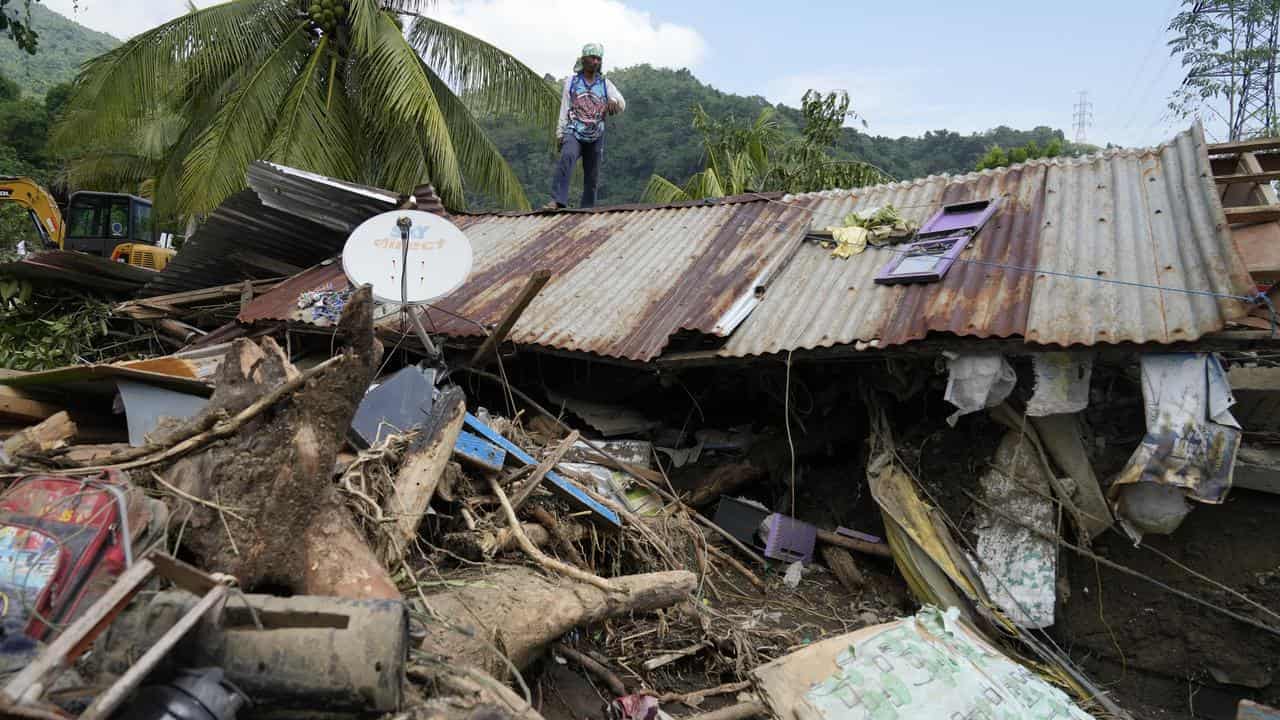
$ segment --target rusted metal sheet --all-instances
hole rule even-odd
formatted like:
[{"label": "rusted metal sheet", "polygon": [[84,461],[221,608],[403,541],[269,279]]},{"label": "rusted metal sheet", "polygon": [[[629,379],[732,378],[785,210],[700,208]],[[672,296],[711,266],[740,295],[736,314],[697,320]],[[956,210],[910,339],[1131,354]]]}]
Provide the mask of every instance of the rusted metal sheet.
[{"label": "rusted metal sheet", "polygon": [[302,316],[297,305],[298,298],[304,292],[344,290],[349,286],[340,262],[332,261],[325,264],[315,266],[282,282],[270,291],[255,298],[243,308],[237,317],[238,322],[249,323],[264,320],[300,320]]},{"label": "rusted metal sheet", "polygon": [[1114,151],[1081,159],[1055,159],[956,177],[939,176],[872,188],[789,196],[780,202],[806,206],[818,227],[839,222],[848,212],[891,203],[910,219],[923,220],[941,204],[1001,196],[1003,205],[940,283],[890,287],[873,285],[872,279],[892,251],[871,249],[847,260],[835,259],[816,244],[806,243],[768,288],[760,306],[747,318],[718,353],[728,358],[848,344],[886,347],[924,338],[930,331],[980,337],[1021,336],[1034,343],[1062,345],[1127,342],[1168,343],[1195,339],[1244,314],[1247,307],[1242,301],[1138,287],[1148,285],[1244,296],[1253,289],[1247,272],[1233,244],[1216,196],[1200,130],[1194,127],[1158,149]]},{"label": "rusted metal sheet", "polygon": [[527,308],[508,336],[513,342],[643,361],[656,357],[677,331],[688,330],[712,336],[726,337],[758,303],[757,289],[763,288],[796,249],[810,221],[803,209],[757,199],[748,201],[607,212],[512,216],[466,216],[455,219],[474,245],[474,269],[467,283],[429,309],[429,326],[442,333],[462,336],[483,334],[477,324],[494,324],[519,292],[529,274],[541,268],[551,272],[551,280]]},{"label": "rusted metal sheet", "polygon": [[270,275],[269,271],[228,261],[236,251],[250,251],[265,258],[298,267],[309,267],[339,253],[352,229],[369,216],[397,207],[397,194],[344,182],[268,163],[256,162],[250,166],[246,177],[250,188],[230,196],[193,235],[169,265],[146,285],[141,295],[152,296],[204,288]]},{"label": "rusted metal sheet", "polygon": [[110,292],[129,293],[136,291],[158,274],[154,271],[113,261],[106,258],[79,252],[53,250],[32,254],[20,260],[0,264],[0,274],[36,282],[46,282]]}]

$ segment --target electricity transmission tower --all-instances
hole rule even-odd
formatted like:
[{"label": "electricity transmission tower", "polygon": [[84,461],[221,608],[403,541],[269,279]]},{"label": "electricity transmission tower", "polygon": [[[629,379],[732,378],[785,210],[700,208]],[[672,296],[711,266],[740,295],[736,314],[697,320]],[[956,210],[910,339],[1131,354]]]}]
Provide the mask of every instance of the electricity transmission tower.
[{"label": "electricity transmission tower", "polygon": [[1086,129],[1093,125],[1093,104],[1087,100],[1088,91],[1080,91],[1077,102],[1074,106],[1073,116],[1074,142],[1083,145],[1086,141]]},{"label": "electricity transmission tower", "polygon": [[1216,88],[1227,101],[1226,121],[1230,141],[1258,135],[1275,133],[1277,129],[1275,78],[1277,71],[1277,41],[1280,28],[1280,3],[1273,0],[1197,0],[1186,14],[1191,28],[1199,27],[1208,30],[1204,36],[1215,39],[1216,47],[1196,55],[1184,82],[1184,87]]}]

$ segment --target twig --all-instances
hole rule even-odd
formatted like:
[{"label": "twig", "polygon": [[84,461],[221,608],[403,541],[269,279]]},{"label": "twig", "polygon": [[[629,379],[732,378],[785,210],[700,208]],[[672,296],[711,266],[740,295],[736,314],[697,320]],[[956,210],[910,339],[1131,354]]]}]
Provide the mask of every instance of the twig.
[{"label": "twig", "polygon": [[[223,526],[228,538],[233,554],[237,557],[241,556],[226,518],[225,514],[222,509],[218,509],[218,516]],[[215,490],[215,499],[220,503],[220,494]]]},{"label": "twig", "polygon": [[620,592],[620,590],[608,581],[598,576],[584,571],[543,554],[529,539],[522,529],[514,511],[506,495],[494,477],[490,476],[488,479],[491,489],[499,500],[511,530],[522,550],[532,559],[546,569],[557,572],[577,581],[589,584],[607,592]]},{"label": "twig", "polygon": [[346,360],[347,355],[337,355],[300,374],[296,377],[280,385],[228,420],[216,423],[211,429],[198,433],[155,455],[120,464],[66,469],[63,474],[90,474],[109,469],[125,470],[155,464],[181,455],[212,441],[232,434],[251,419],[273,405],[285,396],[293,392],[314,377]]},{"label": "twig", "polygon": [[511,505],[513,509],[518,511],[542,482],[545,477],[560,461],[567,451],[579,439],[579,433],[575,430],[563,439],[553,452],[540,462],[529,478],[511,498]]},{"label": "twig", "polygon": [[153,478],[167,489],[182,498],[217,511],[220,513],[225,513],[242,522],[249,522],[246,518],[232,510],[217,503],[206,500],[190,494],[165,481],[159,474],[154,471],[150,471]]},{"label": "twig", "polygon": [[626,687],[618,677],[597,661],[582,653],[561,643],[557,643],[554,647],[555,651],[592,674],[606,684],[615,697],[620,697],[628,694]]},{"label": "twig", "polygon": [[[660,497],[684,510],[695,521],[716,533],[760,565],[765,566],[765,559],[709,519],[690,509],[678,498],[656,484],[639,469],[621,460],[590,439],[582,438],[583,442],[607,461],[609,466],[627,474],[643,486],[657,493]],[[513,394],[519,397],[532,408],[564,429],[573,430],[559,418],[522,391],[510,386],[503,378],[483,370],[470,367],[462,367],[458,369],[490,380],[503,385]]]},{"label": "twig", "polygon": [[665,693],[660,695],[653,691],[647,690],[639,691],[643,694],[657,697],[661,703],[678,702],[693,707],[701,704],[701,699],[711,696],[738,692],[751,687],[751,681],[740,681],[686,693]]},{"label": "twig", "polygon": [[758,702],[745,702],[704,713],[686,716],[683,720],[743,720],[754,717],[768,716],[769,712],[766,706]]},{"label": "twig", "polygon": [[758,589],[762,591],[766,589],[766,584],[754,573],[735,558],[711,544],[707,542],[706,547],[711,554],[724,561],[731,567],[746,578]]}]

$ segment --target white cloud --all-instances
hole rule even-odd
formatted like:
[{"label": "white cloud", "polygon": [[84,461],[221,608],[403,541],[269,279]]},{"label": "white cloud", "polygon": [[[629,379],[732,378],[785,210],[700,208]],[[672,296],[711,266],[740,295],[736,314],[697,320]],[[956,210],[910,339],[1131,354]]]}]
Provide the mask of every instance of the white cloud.
[{"label": "white cloud", "polygon": [[[118,0],[42,0],[49,8],[92,29],[108,33],[123,40],[180,15],[187,11],[185,0],[129,0],[125,2]],[[196,2],[201,7],[207,2]]]},{"label": "white cloud", "polygon": [[695,69],[708,53],[706,42],[696,29],[658,20],[651,13],[634,9],[617,0],[443,0],[431,11],[434,17],[485,40],[514,55],[537,72],[561,76],[568,74],[582,45],[590,41],[604,44],[606,69],[646,63],[658,66]]}]

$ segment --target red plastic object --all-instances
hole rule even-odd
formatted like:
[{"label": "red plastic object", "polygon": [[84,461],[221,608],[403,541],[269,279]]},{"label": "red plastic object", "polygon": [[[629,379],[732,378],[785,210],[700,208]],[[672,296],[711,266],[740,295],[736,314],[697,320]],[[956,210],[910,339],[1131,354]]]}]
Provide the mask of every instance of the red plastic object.
[{"label": "red plastic object", "polygon": [[[0,496],[0,620],[6,632],[18,631],[42,641],[54,627],[66,624],[104,592],[124,570],[127,544],[132,540],[123,535],[122,506],[128,487],[113,470],[90,478],[33,476],[19,480]],[[136,517],[134,522],[145,522],[144,518]]]}]

